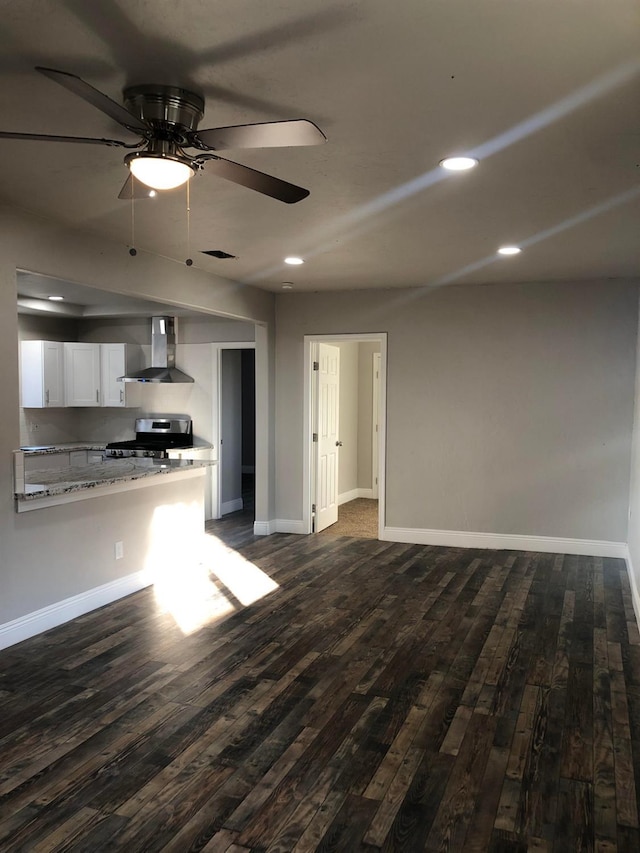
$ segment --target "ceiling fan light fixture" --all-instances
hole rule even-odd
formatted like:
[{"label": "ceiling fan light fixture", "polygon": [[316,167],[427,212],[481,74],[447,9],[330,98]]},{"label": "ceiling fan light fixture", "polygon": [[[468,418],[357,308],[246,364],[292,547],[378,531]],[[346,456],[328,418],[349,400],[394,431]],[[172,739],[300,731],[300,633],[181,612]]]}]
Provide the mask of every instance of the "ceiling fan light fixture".
[{"label": "ceiling fan light fixture", "polygon": [[185,184],[195,173],[195,169],[186,155],[180,156],[178,147],[165,144],[161,146],[156,146],[156,150],[150,149],[130,154],[125,157],[125,162],[135,178],[153,190],[169,190]]}]

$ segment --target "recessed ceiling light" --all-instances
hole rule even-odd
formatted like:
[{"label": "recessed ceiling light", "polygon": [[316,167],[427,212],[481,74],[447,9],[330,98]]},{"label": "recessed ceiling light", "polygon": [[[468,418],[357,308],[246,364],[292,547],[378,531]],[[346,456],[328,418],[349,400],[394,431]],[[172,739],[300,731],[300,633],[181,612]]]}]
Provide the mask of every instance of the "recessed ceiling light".
[{"label": "recessed ceiling light", "polygon": [[289,265],[300,265],[304,263],[304,261],[301,257],[289,256],[284,259],[284,262]]},{"label": "recessed ceiling light", "polygon": [[293,289],[293,283],[291,282],[283,282],[282,285],[282,289],[285,290],[289,290]]},{"label": "recessed ceiling light", "polygon": [[54,296],[50,296],[47,298],[51,301],[63,301],[64,297],[60,296],[52,295]]},{"label": "recessed ceiling light", "polygon": [[154,189],[152,189],[148,192],[148,196],[152,198],[155,198],[157,195],[157,191]]},{"label": "recessed ceiling light", "polygon": [[473,168],[478,164],[478,160],[474,158],[463,156],[457,156],[453,157],[449,157],[441,160],[439,165],[443,168],[449,171],[465,171]]},{"label": "recessed ceiling light", "polygon": [[516,246],[503,246],[498,249],[498,254],[506,256],[515,255],[520,253],[521,249]]}]

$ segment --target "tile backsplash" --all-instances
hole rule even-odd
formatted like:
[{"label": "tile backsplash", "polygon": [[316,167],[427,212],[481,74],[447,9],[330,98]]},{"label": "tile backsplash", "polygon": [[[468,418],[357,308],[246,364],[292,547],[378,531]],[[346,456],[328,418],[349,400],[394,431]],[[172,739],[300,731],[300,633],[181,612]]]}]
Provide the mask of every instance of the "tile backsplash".
[{"label": "tile backsplash", "polygon": [[20,408],[20,446],[66,443],[80,439],[78,418],[76,410],[61,408],[35,409],[28,409]]},{"label": "tile backsplash", "polygon": [[26,446],[67,443],[77,441],[86,441],[107,442],[135,438],[134,426],[136,417],[145,416],[146,412],[133,408],[118,409],[104,408],[51,408],[47,409],[20,409],[20,446]]},{"label": "tile backsplash", "polygon": [[[193,386],[159,386],[142,388],[143,397],[133,396],[142,392],[136,385],[131,390],[131,398],[134,403],[145,403],[121,408],[94,408],[72,407],[68,408],[20,409],[20,446],[26,446],[67,443],[76,441],[111,442],[135,438],[135,418],[151,416],[192,417],[192,406],[190,398]],[[198,434],[202,435],[202,426]]]}]

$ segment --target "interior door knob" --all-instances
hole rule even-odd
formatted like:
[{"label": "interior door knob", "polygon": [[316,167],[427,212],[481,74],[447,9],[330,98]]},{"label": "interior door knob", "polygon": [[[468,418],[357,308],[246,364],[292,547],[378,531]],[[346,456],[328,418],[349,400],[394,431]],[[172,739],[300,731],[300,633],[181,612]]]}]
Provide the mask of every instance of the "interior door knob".
[{"label": "interior door knob", "polygon": [[342,446],[343,444],[343,442],[341,441],[336,441],[335,444],[337,446]]}]

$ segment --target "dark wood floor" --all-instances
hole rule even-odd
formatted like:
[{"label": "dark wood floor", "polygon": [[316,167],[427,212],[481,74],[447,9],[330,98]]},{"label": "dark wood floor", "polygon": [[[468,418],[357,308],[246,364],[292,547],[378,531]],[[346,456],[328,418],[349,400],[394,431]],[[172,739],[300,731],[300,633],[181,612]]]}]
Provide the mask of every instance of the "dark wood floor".
[{"label": "dark wood floor", "polygon": [[246,608],[229,592],[235,611],[230,617],[184,636],[148,589],[0,654],[0,851],[12,851],[229,851],[505,851],[639,851],[638,786],[640,779],[640,642],[622,560],[413,546],[366,540],[278,535],[255,540],[240,515],[209,528],[280,585],[278,589]]}]

